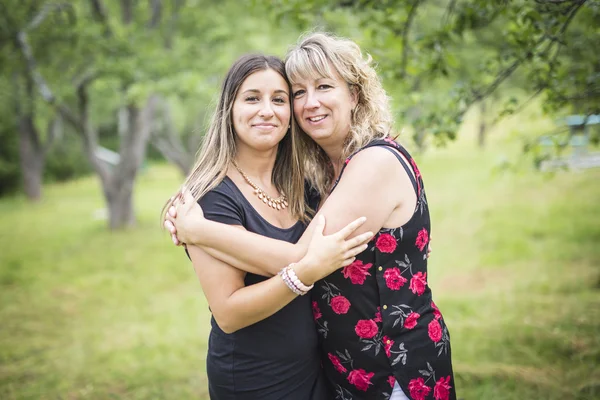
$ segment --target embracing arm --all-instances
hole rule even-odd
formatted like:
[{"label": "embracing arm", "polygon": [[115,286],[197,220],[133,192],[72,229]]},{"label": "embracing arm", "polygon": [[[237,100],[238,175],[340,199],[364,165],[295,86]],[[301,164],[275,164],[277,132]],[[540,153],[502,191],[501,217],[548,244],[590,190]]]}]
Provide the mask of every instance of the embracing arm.
[{"label": "embracing arm", "polygon": [[[244,283],[245,273],[211,256],[198,246],[190,245],[187,249],[216,321],[224,332],[230,333],[264,319],[277,312],[296,297],[280,276],[275,276],[265,281],[246,287]],[[365,250],[368,245],[362,244],[349,250],[343,250],[346,246],[346,237],[355,230],[359,223],[350,224],[335,234],[324,237],[322,233],[326,222],[322,216],[315,221],[314,231],[309,241],[307,253],[293,268],[298,278],[308,286],[338,269],[342,263],[348,264],[355,254]],[[362,237],[373,236],[368,231]]]},{"label": "embracing arm", "polygon": [[205,219],[197,226],[190,226],[188,243],[192,243],[203,248],[208,253],[214,257],[242,270],[264,276],[274,276],[285,266],[298,261],[306,254],[306,245],[300,242],[295,244],[280,240],[270,238],[250,232],[240,227],[236,227]]},{"label": "embracing arm", "polygon": [[[342,178],[317,215],[324,215],[327,219],[326,233],[330,234],[340,230],[350,222],[362,216],[367,216],[367,223],[358,228],[351,236],[369,231],[378,232],[399,203],[400,194],[408,187],[408,191],[412,190],[408,176],[402,172],[394,155],[388,151],[380,148],[369,148],[358,153],[346,167]],[[174,233],[177,225],[177,235],[182,242],[199,246],[212,255],[242,270],[267,276],[272,276],[285,266],[300,259],[306,254],[307,238],[311,238],[314,220],[298,243],[294,244],[272,239],[203,218],[202,210],[188,193],[184,193],[182,204],[172,208],[170,232]]]},{"label": "embracing arm", "polygon": [[188,250],[204,293],[207,299],[212,313],[220,328],[227,333],[231,333],[260,321],[274,314],[294,299],[296,295],[290,290],[279,276],[273,277],[265,281],[245,287],[244,282],[245,273],[214,258],[197,246],[189,245]]},{"label": "embracing arm", "polygon": [[177,225],[177,235],[183,235],[182,242],[200,247],[212,256],[234,267],[244,271],[264,276],[273,276],[284,267],[300,260],[306,255],[313,234],[317,233],[318,240],[323,243],[336,246],[337,252],[332,253],[331,260],[327,260],[327,265],[345,266],[353,261],[353,257],[361,251],[362,245],[368,241],[373,234],[367,232],[349,239],[348,238],[354,231],[364,223],[364,218],[358,218],[341,228],[334,234],[322,236],[322,232],[316,232],[315,228],[317,224],[314,220],[306,230],[299,242],[295,244],[270,238],[246,231],[243,227],[224,224],[209,220],[203,217],[201,209],[189,194],[185,192],[183,202],[177,209],[170,207],[167,217],[166,226],[175,235],[175,225]]}]

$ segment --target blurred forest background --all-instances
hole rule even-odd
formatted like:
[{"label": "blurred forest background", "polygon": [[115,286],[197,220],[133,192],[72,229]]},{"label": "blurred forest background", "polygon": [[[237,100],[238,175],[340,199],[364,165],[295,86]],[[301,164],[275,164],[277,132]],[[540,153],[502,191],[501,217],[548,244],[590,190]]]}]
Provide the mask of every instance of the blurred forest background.
[{"label": "blurred forest background", "polygon": [[162,203],[178,188],[190,166],[213,108],[223,75],[234,60],[246,52],[260,52],[282,56],[304,31],[327,30],[354,39],[373,57],[392,101],[399,137],[415,154],[427,183],[433,215],[433,252],[430,262],[430,283],[451,330],[458,394],[461,399],[600,399],[600,117],[600,2],[591,0],[250,0],[80,0],[76,1],[2,0],[0,12],[0,399],[208,399],[204,362],[210,315],[189,261],[158,226]]}]

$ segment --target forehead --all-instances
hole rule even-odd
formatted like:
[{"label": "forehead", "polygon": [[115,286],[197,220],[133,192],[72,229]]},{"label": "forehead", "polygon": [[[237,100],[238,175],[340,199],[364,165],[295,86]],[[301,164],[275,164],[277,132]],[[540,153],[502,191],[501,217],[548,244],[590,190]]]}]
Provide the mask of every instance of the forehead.
[{"label": "forehead", "polygon": [[339,74],[323,52],[317,49],[307,48],[303,48],[296,51],[289,56],[286,62],[286,71],[292,85],[299,84],[304,81],[312,81],[322,79],[342,80]]},{"label": "forehead", "polygon": [[249,75],[240,86],[239,93],[249,90],[268,91],[283,91],[288,92],[288,83],[280,74],[272,69],[267,69],[265,70],[257,71]]}]

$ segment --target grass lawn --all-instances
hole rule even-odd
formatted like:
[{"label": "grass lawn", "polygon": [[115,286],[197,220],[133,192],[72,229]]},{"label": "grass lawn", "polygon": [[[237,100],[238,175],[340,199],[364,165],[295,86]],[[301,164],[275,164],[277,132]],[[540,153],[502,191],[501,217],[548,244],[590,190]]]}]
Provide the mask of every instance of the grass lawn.
[{"label": "grass lawn", "polygon": [[[96,212],[104,207],[95,177],[45,187],[41,204],[28,204],[20,197],[0,199],[0,399],[208,399],[205,360],[210,314],[189,261],[159,228],[158,210],[182,180],[172,167],[159,165],[150,167],[137,183],[135,200],[139,221],[137,228],[117,233],[109,232]],[[465,400],[510,399],[600,399],[600,169],[542,175],[526,167],[514,172],[499,172],[495,168],[503,157],[512,161],[520,153],[500,138],[493,141],[487,150],[478,152],[467,138],[443,148],[418,156],[433,214],[433,252],[430,262],[430,286],[451,330],[458,395]]]}]

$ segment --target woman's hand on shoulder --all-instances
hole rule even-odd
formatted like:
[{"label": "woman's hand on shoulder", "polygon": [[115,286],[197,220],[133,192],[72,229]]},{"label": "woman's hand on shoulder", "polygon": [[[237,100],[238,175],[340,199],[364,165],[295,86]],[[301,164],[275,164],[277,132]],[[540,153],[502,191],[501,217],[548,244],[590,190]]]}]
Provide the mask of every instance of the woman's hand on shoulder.
[{"label": "woman's hand on shoulder", "polygon": [[170,233],[173,241],[175,245],[182,245],[188,243],[195,243],[199,228],[205,219],[202,209],[190,192],[185,189],[173,198],[170,206],[168,207],[164,222],[164,226]]},{"label": "woman's hand on shoulder", "polygon": [[316,215],[315,225],[306,255],[298,262],[294,268],[300,280],[307,285],[313,284],[314,282],[327,276],[336,270],[352,263],[357,255],[366,249],[373,236],[373,232],[366,232],[349,239],[348,237],[361,226],[365,223],[366,218],[362,217],[353,221],[335,233],[328,235],[323,234],[325,227],[325,217],[322,215]]}]

